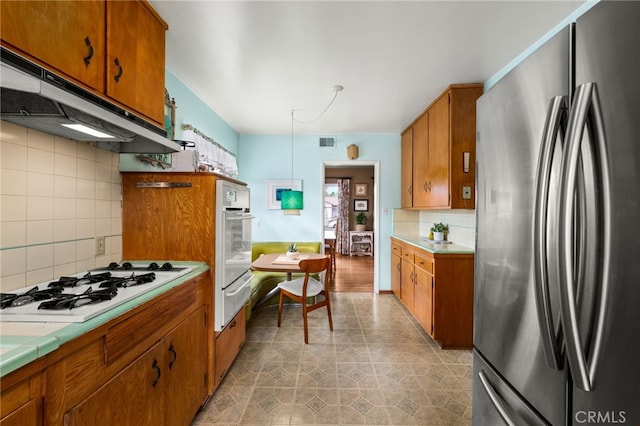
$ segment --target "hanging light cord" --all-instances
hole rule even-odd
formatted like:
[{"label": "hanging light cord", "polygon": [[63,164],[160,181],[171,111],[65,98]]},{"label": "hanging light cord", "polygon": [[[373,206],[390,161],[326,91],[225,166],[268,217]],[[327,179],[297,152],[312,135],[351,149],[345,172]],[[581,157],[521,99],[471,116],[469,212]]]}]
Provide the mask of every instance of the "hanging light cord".
[{"label": "hanging light cord", "polygon": [[293,186],[293,171],[294,157],[293,153],[294,145],[293,147],[294,123],[294,110],[292,107],[291,112],[291,183]]},{"label": "hanging light cord", "polygon": [[336,85],[335,87],[334,85],[334,93],[333,97],[329,103],[324,109],[317,117],[312,120],[308,121],[303,121],[295,119],[294,115],[294,111],[293,108],[291,112],[292,118],[292,133],[293,131],[293,121],[294,121],[301,124],[310,124],[320,119],[332,105],[337,97],[338,93],[344,89],[344,87],[340,85]]}]

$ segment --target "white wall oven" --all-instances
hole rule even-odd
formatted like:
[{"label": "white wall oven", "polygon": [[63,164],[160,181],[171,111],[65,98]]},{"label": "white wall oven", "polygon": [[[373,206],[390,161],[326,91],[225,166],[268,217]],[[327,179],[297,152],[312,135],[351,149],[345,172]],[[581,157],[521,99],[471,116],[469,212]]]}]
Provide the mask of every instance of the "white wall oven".
[{"label": "white wall oven", "polygon": [[216,183],[216,193],[215,268],[215,316],[214,327],[215,331],[221,331],[236,314],[244,307],[250,296],[251,267],[251,220],[254,218],[250,212],[250,189],[244,186],[219,179]]}]

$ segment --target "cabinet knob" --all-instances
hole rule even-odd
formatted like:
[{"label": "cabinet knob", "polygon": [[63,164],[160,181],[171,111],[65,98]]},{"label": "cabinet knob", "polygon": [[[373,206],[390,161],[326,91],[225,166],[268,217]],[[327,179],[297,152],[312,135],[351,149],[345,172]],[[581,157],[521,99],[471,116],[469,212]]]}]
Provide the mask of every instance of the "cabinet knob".
[{"label": "cabinet knob", "polygon": [[94,50],[90,40],[88,36],[83,40],[88,48],[88,52],[87,56],[82,59],[87,67],[89,65],[94,54]]},{"label": "cabinet knob", "polygon": [[118,67],[118,71],[114,77],[115,82],[118,83],[123,73],[123,69],[121,65],[120,64],[119,59],[116,57],[114,61],[114,64]]}]

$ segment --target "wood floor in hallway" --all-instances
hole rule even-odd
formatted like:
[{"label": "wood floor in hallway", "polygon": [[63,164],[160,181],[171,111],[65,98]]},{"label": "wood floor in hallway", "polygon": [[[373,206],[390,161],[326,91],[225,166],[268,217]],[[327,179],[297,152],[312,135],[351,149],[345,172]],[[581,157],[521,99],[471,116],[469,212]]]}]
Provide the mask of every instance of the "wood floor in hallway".
[{"label": "wood floor in hallway", "polygon": [[338,254],[336,257],[336,266],[335,271],[329,285],[330,291],[339,292],[373,292],[373,283],[374,257],[370,256],[351,256]]}]

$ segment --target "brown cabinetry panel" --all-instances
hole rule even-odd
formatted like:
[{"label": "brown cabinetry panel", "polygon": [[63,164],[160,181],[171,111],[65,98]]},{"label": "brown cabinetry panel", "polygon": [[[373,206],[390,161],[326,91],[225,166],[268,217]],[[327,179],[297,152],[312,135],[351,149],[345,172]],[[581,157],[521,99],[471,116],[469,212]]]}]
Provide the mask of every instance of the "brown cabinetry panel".
[{"label": "brown cabinetry panel", "polygon": [[449,128],[449,92],[439,98],[429,109],[429,124],[428,128],[429,138],[429,155],[427,168],[428,172],[429,187],[427,207],[447,207],[449,204],[450,161]]},{"label": "brown cabinetry panel", "polygon": [[172,332],[164,340],[166,377],[167,381],[166,392],[166,411],[165,424],[178,426],[190,424],[207,395],[207,384],[205,379],[207,346],[206,333],[205,310],[201,307],[187,318]]},{"label": "brown cabinetry panel", "polygon": [[433,335],[433,324],[432,320],[433,310],[433,298],[432,294],[433,288],[433,276],[425,270],[416,266],[415,269],[416,282],[414,300],[414,313],[418,321],[428,334]]},{"label": "brown cabinetry panel", "polygon": [[401,136],[401,204],[402,208],[411,208],[413,205],[412,191],[413,193],[413,168],[412,164],[413,148],[413,128],[409,128],[403,132]]},{"label": "brown cabinetry panel", "polygon": [[412,207],[423,207],[429,205],[430,182],[429,157],[430,159],[429,140],[428,113],[426,113],[416,121],[413,127],[413,148],[412,159],[413,179],[413,196]]},{"label": "brown cabinetry panel", "polygon": [[107,67],[106,94],[126,105],[135,106],[136,110],[159,124],[163,123],[164,110],[165,38],[166,25],[155,13],[145,1],[109,1],[107,5]]},{"label": "brown cabinetry panel", "polygon": [[3,42],[24,54],[31,56],[52,70],[70,77],[100,92],[104,92],[106,38],[105,34],[105,1],[8,1],[4,0],[0,2],[1,12],[1,20],[0,31]]},{"label": "brown cabinetry panel", "polygon": [[41,382],[41,374],[38,373],[33,376],[7,389],[3,389],[0,395],[1,400],[0,407],[0,426],[6,426],[40,425],[43,424],[42,407]]},{"label": "brown cabinetry panel", "polygon": [[[456,208],[471,209],[475,208],[475,102],[482,93],[483,88],[481,84],[461,84],[449,86],[402,134],[402,184],[402,208]],[[463,187],[468,187],[470,198],[463,198]],[[468,169],[464,167],[464,154],[468,157]]]},{"label": "brown cabinetry panel", "polygon": [[402,249],[400,245],[396,243],[392,242],[391,269],[391,289],[396,296],[396,297],[401,298],[401,274],[402,256],[401,258]]},{"label": "brown cabinetry panel", "polygon": [[[392,238],[392,286],[394,273],[393,268],[395,258],[401,259],[400,278],[400,300],[427,332],[444,348],[471,348],[473,343],[473,288],[474,254],[435,254]],[[401,252],[402,256],[395,254]]]},{"label": "brown cabinetry panel", "polygon": [[69,78],[98,94],[109,97],[124,107],[145,117],[160,127],[164,127],[165,45],[165,32],[168,27],[147,2],[142,0],[110,1],[89,0],[75,1],[4,1],[0,2],[1,10],[0,33],[3,45],[23,55],[56,73]]},{"label": "brown cabinetry panel", "polygon": [[160,425],[164,423],[164,387],[161,382],[166,371],[162,362],[164,353],[162,345],[158,344],[151,348],[143,355],[95,392],[65,414],[63,423],[68,426],[82,425],[107,426],[119,425],[149,424]]},{"label": "brown cabinetry panel", "polygon": [[245,323],[245,310],[241,309],[225,328],[216,337],[216,370],[215,368],[216,385],[220,382],[230,367],[245,341],[245,334],[246,330]]}]

